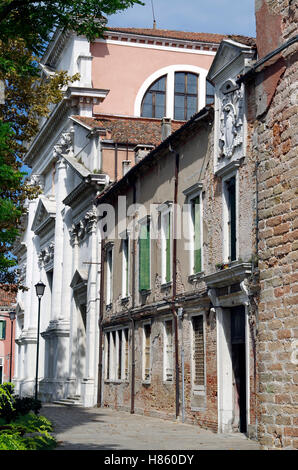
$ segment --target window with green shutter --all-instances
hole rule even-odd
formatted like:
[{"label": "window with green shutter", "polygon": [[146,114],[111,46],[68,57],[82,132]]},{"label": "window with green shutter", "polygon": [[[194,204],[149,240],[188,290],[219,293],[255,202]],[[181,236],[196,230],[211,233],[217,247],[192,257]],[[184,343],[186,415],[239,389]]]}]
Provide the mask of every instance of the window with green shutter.
[{"label": "window with green shutter", "polygon": [[162,284],[170,282],[172,277],[172,268],[171,263],[172,259],[171,252],[172,254],[171,225],[171,210],[161,214],[161,270]]},{"label": "window with green shutter", "polygon": [[0,340],[5,340],[6,334],[6,321],[4,320],[0,320]]},{"label": "window with green shutter", "polygon": [[148,290],[150,289],[150,221],[148,220],[144,223],[140,224],[139,243],[139,291]]},{"label": "window with green shutter", "polygon": [[194,274],[202,271],[202,267],[201,252],[201,231],[200,208],[200,196],[197,196],[191,200],[192,208],[193,232],[193,260],[194,264],[193,268]]}]

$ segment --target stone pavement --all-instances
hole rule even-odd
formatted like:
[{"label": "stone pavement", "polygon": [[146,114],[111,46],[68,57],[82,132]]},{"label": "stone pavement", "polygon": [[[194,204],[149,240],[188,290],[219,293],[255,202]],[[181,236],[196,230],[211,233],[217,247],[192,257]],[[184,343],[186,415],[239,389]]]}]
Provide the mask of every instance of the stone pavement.
[{"label": "stone pavement", "polygon": [[113,410],[106,408],[92,408],[72,407],[50,404],[44,404],[40,413],[50,419],[54,427],[54,434],[59,444],[56,450],[193,450],[257,450],[261,447],[254,441],[248,439],[242,434],[218,434],[202,429],[197,426],[164,420],[147,416],[133,415],[127,412]]}]

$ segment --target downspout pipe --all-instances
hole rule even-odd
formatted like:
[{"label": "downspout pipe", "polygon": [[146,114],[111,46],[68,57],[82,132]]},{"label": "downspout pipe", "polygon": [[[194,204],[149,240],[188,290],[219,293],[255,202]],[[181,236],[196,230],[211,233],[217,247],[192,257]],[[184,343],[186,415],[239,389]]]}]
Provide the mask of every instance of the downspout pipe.
[{"label": "downspout pipe", "polygon": [[171,307],[174,321],[175,331],[175,375],[176,397],[176,418],[180,417],[179,416],[180,410],[180,402],[179,379],[179,361],[178,338],[178,318],[177,313],[175,307],[175,302],[177,290],[177,240],[176,236],[177,230],[177,208],[178,194],[179,172],[179,168],[180,158],[179,153],[172,149],[170,142],[169,144],[169,151],[174,154],[175,158],[174,185],[174,192],[173,227],[173,252],[172,263],[173,283],[172,298]]},{"label": "downspout pipe", "polygon": [[241,75],[240,76],[236,81],[239,85],[240,84],[246,80],[246,79],[251,77],[255,72],[256,74],[256,69],[260,67],[262,65],[267,62],[272,58],[277,55],[285,49],[289,47],[298,41],[298,35],[295,35],[287,41],[280,46],[269,53],[255,63],[245,74]]},{"label": "downspout pipe", "polygon": [[100,276],[100,300],[99,323],[99,351],[98,374],[98,386],[97,403],[97,407],[102,407],[102,375],[103,367],[102,363],[103,357],[103,329],[102,325],[103,317],[103,304],[104,282],[104,255],[105,245],[103,236],[102,235],[101,244],[101,253]]},{"label": "downspout pipe", "polygon": [[[129,315],[131,322],[131,408],[130,413],[134,415],[135,399],[135,321],[132,317],[129,311]],[[135,284],[136,280],[135,270],[136,264],[136,249],[135,234],[133,234],[132,245],[132,311],[135,306],[135,296],[136,288]],[[132,187],[133,191],[133,204],[137,203],[136,202],[136,187],[134,183]],[[133,225],[133,231],[135,228]]]}]

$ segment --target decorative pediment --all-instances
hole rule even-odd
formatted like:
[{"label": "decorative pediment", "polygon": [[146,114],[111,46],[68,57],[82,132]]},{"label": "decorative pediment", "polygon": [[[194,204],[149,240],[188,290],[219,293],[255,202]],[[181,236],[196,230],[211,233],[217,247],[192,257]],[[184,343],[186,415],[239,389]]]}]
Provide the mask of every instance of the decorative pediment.
[{"label": "decorative pediment", "polygon": [[32,231],[38,235],[42,230],[46,226],[50,223],[52,223],[55,221],[56,211],[56,204],[54,200],[51,200],[43,196],[41,196],[39,200],[32,225]]},{"label": "decorative pediment", "polygon": [[225,69],[230,68],[237,59],[244,53],[249,53],[252,59],[252,54],[254,54],[254,50],[251,46],[229,39],[227,39],[222,41],[220,45],[207,75],[207,79],[213,83],[217,81],[217,77],[222,74]]},{"label": "decorative pediment", "polygon": [[75,297],[77,303],[81,305],[86,305],[87,301],[87,292],[88,274],[86,270],[80,269],[82,270],[76,270],[73,276],[70,286],[73,290]]},{"label": "decorative pediment", "polygon": [[82,287],[87,287],[88,277],[88,273],[87,271],[82,269],[80,270],[77,269],[74,274],[71,282],[70,287],[75,290],[77,290],[81,288]]}]

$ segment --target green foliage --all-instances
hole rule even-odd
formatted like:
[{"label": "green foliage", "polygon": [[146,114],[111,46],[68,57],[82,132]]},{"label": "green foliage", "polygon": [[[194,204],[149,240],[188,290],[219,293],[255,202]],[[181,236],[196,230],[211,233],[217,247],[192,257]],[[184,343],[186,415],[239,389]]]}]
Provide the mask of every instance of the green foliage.
[{"label": "green foliage", "polygon": [[30,0],[25,1],[7,0],[0,0],[0,39],[23,38],[29,48],[37,54],[41,54],[45,48],[45,44],[49,41],[51,35],[57,28],[73,30],[79,35],[83,34],[90,40],[100,36],[104,28],[106,22],[105,15],[110,15],[128,8],[136,4],[144,4],[139,0],[61,0],[50,2]]},{"label": "green foliage", "polygon": [[8,426],[3,427],[3,431],[0,424],[0,450],[49,450],[55,448],[57,444],[56,440],[50,433],[52,430],[52,425],[48,419],[43,416],[38,416],[31,412],[18,418]]},{"label": "green foliage", "polygon": [[12,434],[4,433],[0,432],[0,450],[27,450],[25,443],[23,441],[22,437],[18,434]]},{"label": "green foliage", "polygon": [[62,0],[53,2],[29,0],[0,0],[0,81],[5,84],[5,103],[0,105],[0,283],[10,285],[12,290],[25,287],[18,284],[13,268],[17,263],[11,252],[12,245],[20,234],[25,208],[25,200],[37,197],[40,189],[24,182],[24,174],[20,170],[27,147],[39,130],[40,118],[49,115],[50,105],[58,103],[62,98],[62,88],[70,82],[77,80],[78,76],[69,77],[67,72],[61,71],[46,79],[42,74],[38,64],[55,30],[71,30],[92,40],[102,35],[106,24],[105,15],[110,15],[137,4],[144,4],[139,0]]},{"label": "green foliage", "polygon": [[21,398],[13,395],[14,386],[10,383],[5,383],[0,386],[0,450],[49,450],[56,447],[56,440],[50,433],[52,430],[52,423],[45,417],[37,414],[41,407],[41,401],[28,397]]},{"label": "green foliage", "polygon": [[0,417],[4,418],[5,422],[8,423],[13,419],[15,412],[15,406],[14,408],[15,400],[13,394],[14,385],[11,383],[3,383],[0,387]]}]

